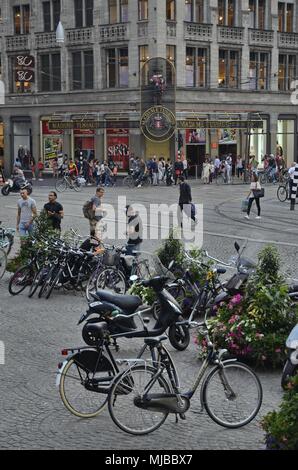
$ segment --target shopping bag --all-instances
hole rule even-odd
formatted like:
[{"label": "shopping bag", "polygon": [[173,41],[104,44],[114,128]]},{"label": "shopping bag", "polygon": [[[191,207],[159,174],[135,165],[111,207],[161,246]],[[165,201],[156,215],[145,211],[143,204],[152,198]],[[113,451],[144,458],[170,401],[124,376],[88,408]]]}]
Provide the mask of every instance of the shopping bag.
[{"label": "shopping bag", "polygon": [[247,212],[248,208],[249,201],[248,200],[248,199],[246,199],[242,201],[242,203],[241,208],[242,212]]}]

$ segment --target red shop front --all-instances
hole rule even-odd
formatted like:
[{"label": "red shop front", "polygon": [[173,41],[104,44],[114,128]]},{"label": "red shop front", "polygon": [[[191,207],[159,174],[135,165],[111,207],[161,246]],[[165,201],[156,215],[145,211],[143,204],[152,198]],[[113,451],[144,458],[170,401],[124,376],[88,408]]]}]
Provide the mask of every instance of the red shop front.
[{"label": "red shop front", "polygon": [[[90,130],[74,129],[74,155],[77,160],[81,156],[90,160],[95,158],[95,130]],[[100,156],[99,157],[100,160]]]},{"label": "red shop front", "polygon": [[129,170],[129,157],[130,153],[129,148],[129,129],[107,129],[107,152],[108,160],[112,160],[118,166],[120,170]]}]

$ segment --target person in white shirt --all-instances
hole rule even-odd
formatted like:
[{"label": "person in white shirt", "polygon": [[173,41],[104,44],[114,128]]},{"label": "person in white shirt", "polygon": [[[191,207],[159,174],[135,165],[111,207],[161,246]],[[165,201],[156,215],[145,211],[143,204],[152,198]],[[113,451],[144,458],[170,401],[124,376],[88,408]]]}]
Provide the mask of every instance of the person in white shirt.
[{"label": "person in white shirt", "polygon": [[182,160],[183,166],[183,175],[186,180],[188,179],[188,163],[186,158],[184,158],[183,162]]},{"label": "person in white shirt", "polygon": [[253,202],[255,200],[258,212],[258,214],[255,219],[261,219],[261,214],[260,199],[259,197],[255,197],[254,191],[256,190],[260,190],[261,188],[261,184],[260,186],[258,175],[254,172],[252,176],[252,181],[250,187],[250,191],[248,196],[249,202],[248,204],[247,215],[244,217],[249,220],[250,216],[250,213]]},{"label": "person in white shirt", "polygon": [[288,200],[292,199],[291,198],[292,188],[294,180],[294,175],[296,164],[294,161],[288,171],[289,177],[289,191]]},{"label": "person in white shirt", "polygon": [[214,162],[215,174],[215,178],[217,178],[221,164],[221,162],[219,158],[217,157],[216,157]]}]

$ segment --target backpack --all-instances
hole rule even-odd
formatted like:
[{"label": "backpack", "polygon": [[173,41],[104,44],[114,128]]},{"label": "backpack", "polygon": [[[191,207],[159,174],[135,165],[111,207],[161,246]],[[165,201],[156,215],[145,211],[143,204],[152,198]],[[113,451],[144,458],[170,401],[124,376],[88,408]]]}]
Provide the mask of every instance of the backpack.
[{"label": "backpack", "polygon": [[93,205],[92,201],[87,201],[83,206],[82,210],[85,218],[90,219],[94,218],[95,213],[94,215]]}]

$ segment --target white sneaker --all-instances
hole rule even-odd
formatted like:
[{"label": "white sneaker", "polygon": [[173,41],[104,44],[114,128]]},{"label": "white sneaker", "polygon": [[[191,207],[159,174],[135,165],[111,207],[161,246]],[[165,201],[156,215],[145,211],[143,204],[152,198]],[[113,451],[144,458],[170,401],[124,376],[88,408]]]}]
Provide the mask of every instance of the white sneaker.
[{"label": "white sneaker", "polygon": [[246,214],[245,219],[249,220],[251,218],[247,215]]},{"label": "white sneaker", "polygon": [[258,219],[261,219],[261,216],[257,216],[254,218]]},{"label": "white sneaker", "polygon": [[136,187],[140,188],[143,187],[141,185],[141,184]]},{"label": "white sneaker", "polygon": [[43,181],[43,179],[41,178],[39,178],[39,181]]}]

